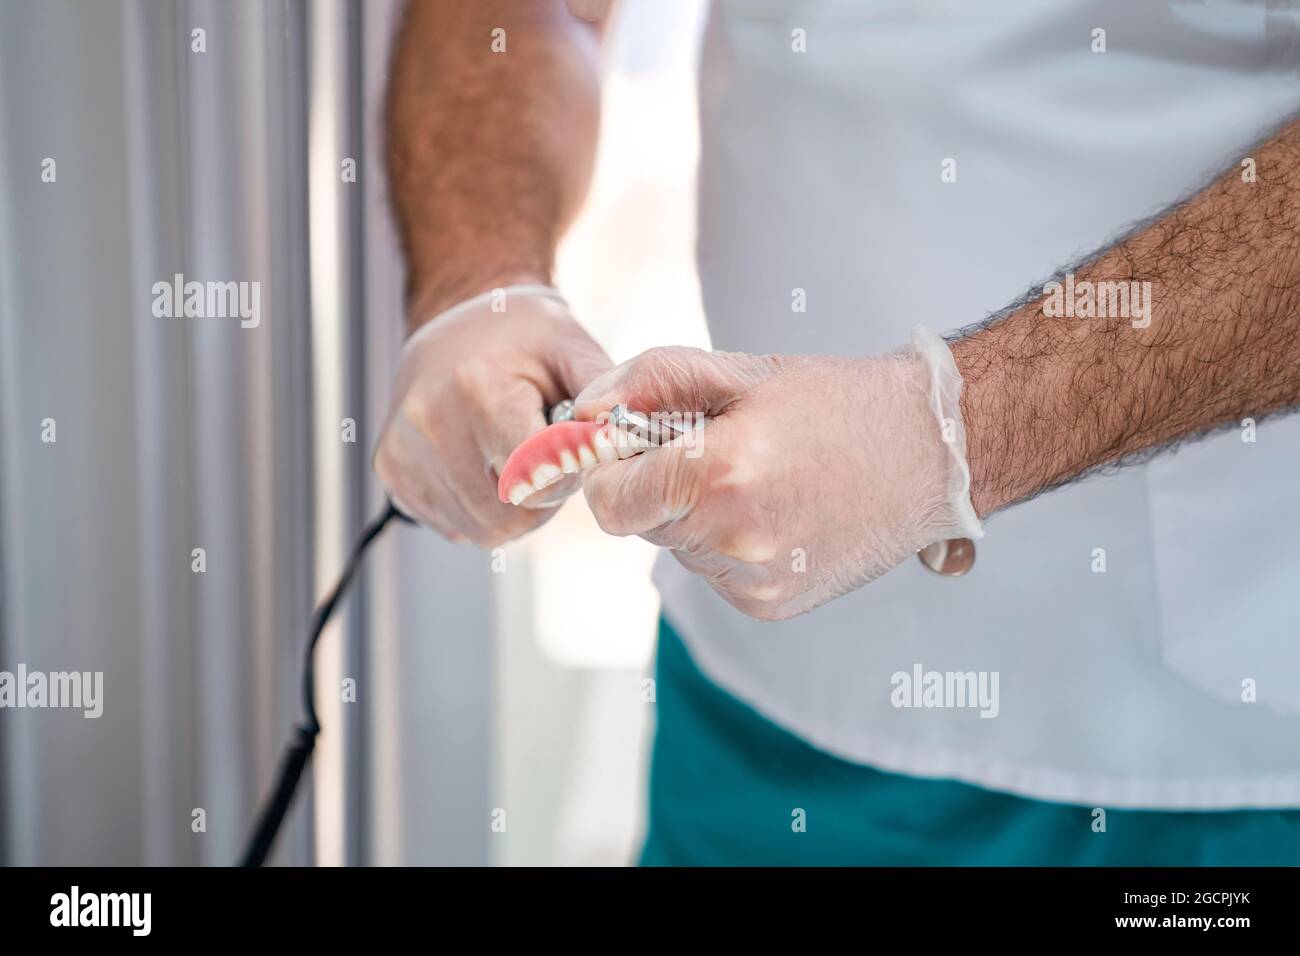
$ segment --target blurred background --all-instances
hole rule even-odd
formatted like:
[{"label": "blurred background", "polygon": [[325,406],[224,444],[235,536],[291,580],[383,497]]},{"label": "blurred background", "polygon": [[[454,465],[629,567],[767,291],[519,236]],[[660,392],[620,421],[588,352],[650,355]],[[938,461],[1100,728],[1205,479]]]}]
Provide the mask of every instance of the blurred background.
[{"label": "blurred background", "polygon": [[[235,861],[299,713],[298,672],[311,609],[333,581],[357,532],[383,501],[368,464],[402,338],[402,265],[389,215],[379,114],[399,0],[0,0],[0,671],[103,671],[103,717],[86,720],[80,710],[0,709],[0,863],[31,864],[228,864]],[[602,536],[579,496],[540,532],[508,548],[497,572],[489,555],[406,526],[387,532],[319,648],[317,695],[325,733],[273,859],[292,864],[625,864],[634,860],[642,829],[646,745],[654,710],[642,683],[649,677],[658,599],[649,583],[650,545]],[[704,0],[625,0],[608,39],[601,155],[588,206],[561,253],[559,285],[616,362],[659,343],[707,344],[694,276],[695,67]],[[237,318],[156,318],[151,287],[179,272],[188,279],[261,283],[261,324],[243,329]]]}]

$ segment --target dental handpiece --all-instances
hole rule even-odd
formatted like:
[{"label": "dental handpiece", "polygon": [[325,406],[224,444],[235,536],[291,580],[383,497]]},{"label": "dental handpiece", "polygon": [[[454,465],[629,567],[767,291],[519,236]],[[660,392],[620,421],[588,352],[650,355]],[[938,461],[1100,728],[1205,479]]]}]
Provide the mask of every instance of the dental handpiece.
[{"label": "dental handpiece", "polygon": [[[629,410],[625,404],[613,406],[609,414],[609,422],[616,428],[645,441],[651,445],[659,445],[688,433],[692,429],[674,416],[650,416]],[[550,424],[573,420],[575,406],[573,399],[566,399],[551,407],[548,417]]]},{"label": "dental handpiece", "polygon": [[572,420],[575,407],[575,402],[571,399],[564,399],[550,408],[548,415],[548,422],[551,424]]}]

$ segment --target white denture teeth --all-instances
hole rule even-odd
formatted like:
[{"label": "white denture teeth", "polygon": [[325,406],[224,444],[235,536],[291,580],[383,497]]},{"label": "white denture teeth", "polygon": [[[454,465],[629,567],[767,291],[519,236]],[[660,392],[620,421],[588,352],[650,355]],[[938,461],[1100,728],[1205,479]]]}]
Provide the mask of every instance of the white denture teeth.
[{"label": "white denture teeth", "polygon": [[572,451],[563,448],[560,452],[560,466],[564,474],[573,474],[579,471],[579,462]]},{"label": "white denture teeth", "polygon": [[584,444],[579,446],[577,450],[578,460],[580,469],[585,469],[598,464],[598,460],[591,448]]},{"label": "white denture teeth", "polygon": [[602,429],[596,432],[593,441],[596,456],[599,462],[604,463],[619,460],[619,455],[617,450],[606,433],[606,429]]},{"label": "white denture teeth", "polygon": [[539,491],[561,478],[563,474],[559,466],[549,463],[543,463],[538,466],[533,473],[531,479],[532,485],[535,491]]},{"label": "white denture teeth", "polygon": [[534,489],[528,482],[519,482],[511,488],[509,495],[509,499],[512,505],[518,506],[528,497],[533,493]]}]

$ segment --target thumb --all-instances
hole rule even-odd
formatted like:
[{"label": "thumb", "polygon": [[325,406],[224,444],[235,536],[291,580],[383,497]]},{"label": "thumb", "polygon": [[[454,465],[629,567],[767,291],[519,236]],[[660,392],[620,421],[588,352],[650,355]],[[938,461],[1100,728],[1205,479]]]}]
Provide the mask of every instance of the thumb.
[{"label": "thumb", "polygon": [[636,411],[709,415],[719,412],[738,396],[774,371],[774,363],[767,357],[725,352],[709,352],[694,348],[676,346],[651,349],[608,371],[583,388],[576,398],[574,414],[579,420],[593,420],[616,405],[623,404]]},{"label": "thumb", "polygon": [[[656,447],[624,460],[602,464],[581,473],[584,494],[589,507],[603,531],[615,536],[642,535],[689,516],[697,499],[702,475],[699,457],[688,454],[689,449],[681,443]],[[667,547],[673,546],[673,542],[656,538],[655,543]]]}]

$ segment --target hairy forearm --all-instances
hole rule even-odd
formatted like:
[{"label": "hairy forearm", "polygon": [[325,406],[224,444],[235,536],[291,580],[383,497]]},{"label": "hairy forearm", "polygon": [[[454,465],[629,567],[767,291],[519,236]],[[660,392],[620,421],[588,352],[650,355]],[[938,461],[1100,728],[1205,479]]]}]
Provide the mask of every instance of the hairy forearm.
[{"label": "hairy forearm", "polygon": [[[1094,470],[1246,417],[1256,418],[1300,404],[1300,124],[1298,120],[1248,154],[1255,162],[1254,182],[1237,166],[1193,198],[1072,270],[1072,284],[1063,273],[1055,278],[1066,288],[1045,287],[991,322],[964,332],[951,345],[965,384],[962,400],[972,478],[971,499],[980,516]],[[1073,315],[1060,315],[1071,283],[1075,292]],[[1088,288],[1095,294],[1092,315],[1086,315]],[[1130,293],[1129,308],[1123,309],[1123,291]]]},{"label": "hairy forearm", "polygon": [[561,0],[413,0],[406,10],[395,48],[385,116],[389,181],[408,270],[407,303],[411,329],[459,299],[511,282],[549,282],[558,240],[583,201],[594,157],[599,113],[596,30],[568,12]]}]

